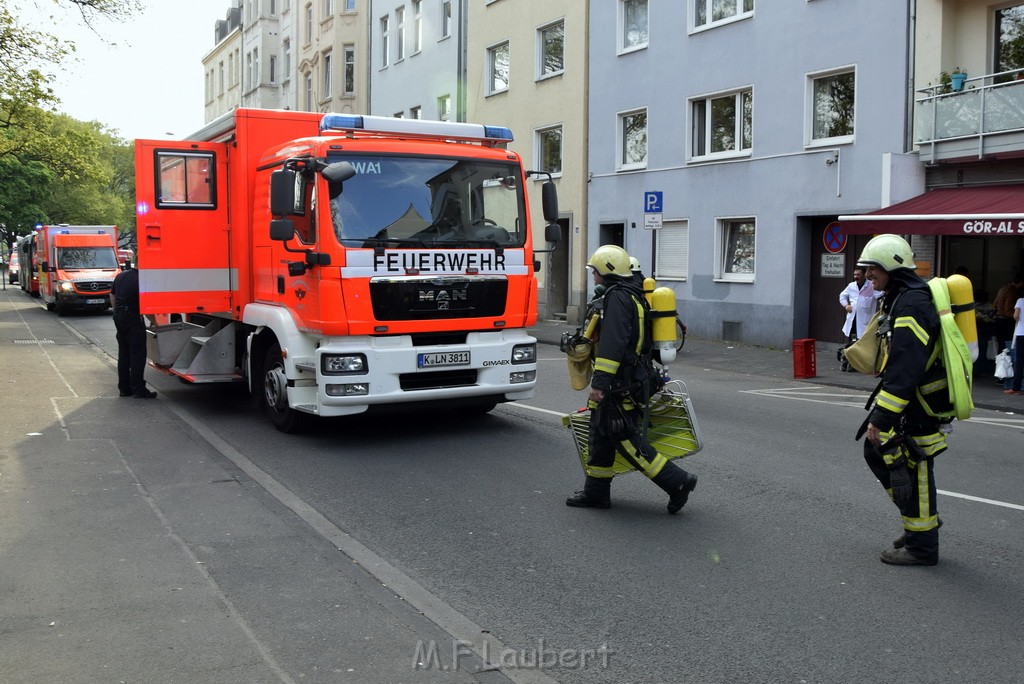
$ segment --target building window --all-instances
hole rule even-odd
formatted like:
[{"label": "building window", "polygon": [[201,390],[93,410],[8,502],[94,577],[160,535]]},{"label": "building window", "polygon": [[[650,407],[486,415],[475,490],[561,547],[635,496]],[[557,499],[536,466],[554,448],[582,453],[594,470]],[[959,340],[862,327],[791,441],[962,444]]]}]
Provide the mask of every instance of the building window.
[{"label": "building window", "polygon": [[225,90],[225,68],[222,60],[218,65],[218,80],[219,88],[218,93],[223,94]]},{"label": "building window", "polygon": [[276,0],[270,0],[269,7],[269,13],[273,16],[277,14],[277,5]]},{"label": "building window", "polygon": [[534,157],[540,160],[541,170],[556,175],[560,175],[562,171],[562,126],[539,129],[536,133],[536,140],[537,148]]},{"label": "building window", "polygon": [[754,0],[692,0],[694,10],[693,19],[694,27],[699,28],[732,21],[752,15],[754,8]]},{"label": "building window", "polygon": [[749,153],[752,146],[752,90],[745,90],[736,92],[692,101],[693,130],[692,157],[733,156]]},{"label": "building window", "polygon": [[251,87],[256,88],[261,84],[260,64],[258,48],[254,48],[252,55],[253,57],[253,82]]},{"label": "building window", "polygon": [[269,83],[273,84],[277,82],[277,60],[276,56],[272,55],[269,59]]},{"label": "building window", "polygon": [[493,94],[507,91],[509,87],[509,43],[505,42],[487,50],[488,83],[487,94]]},{"label": "building window", "polygon": [[331,17],[334,13],[334,0],[323,0],[323,18],[325,19]]},{"label": "building window", "polygon": [[356,11],[356,0],[345,0],[345,9],[344,11],[348,12],[352,12]]},{"label": "building window", "polygon": [[413,16],[413,54],[420,52],[422,48],[422,27],[423,23],[422,6],[422,0],[413,0],[412,4]]},{"label": "building window", "polygon": [[451,115],[451,96],[448,94],[441,96],[437,99],[438,117],[439,120],[449,120]]},{"label": "building window", "polygon": [[619,52],[631,51],[646,47],[648,43],[648,0],[619,0],[618,14],[619,30]]},{"label": "building window", "polygon": [[380,19],[381,37],[381,52],[382,68],[389,66],[390,40],[390,34],[389,17],[385,16]]},{"label": "building window", "polygon": [[411,108],[410,109],[410,119],[422,119],[422,106],[416,106]]},{"label": "building window", "polygon": [[333,69],[333,54],[327,51],[323,56],[322,78],[323,76],[321,99],[329,99],[332,95]]},{"label": "building window", "polygon": [[452,23],[452,5],[451,0],[442,0],[441,7],[441,20],[440,25],[441,32],[440,34],[442,39],[451,35]]},{"label": "building window", "polygon": [[393,116],[393,118],[401,119],[405,118],[405,116],[404,111],[398,111],[400,112],[396,112]]},{"label": "building window", "polygon": [[354,45],[349,44],[344,46],[344,82],[343,86],[345,95],[352,95],[355,91],[355,49]]},{"label": "building window", "polygon": [[282,45],[283,68],[284,74],[283,78],[287,80],[291,70],[291,48],[290,39],[285,38]]},{"label": "building window", "polygon": [[755,263],[756,235],[755,218],[738,218],[736,219],[719,219],[716,240],[719,256],[715,277],[720,280],[738,282],[753,282],[755,275]]},{"label": "building window", "polygon": [[250,52],[246,54],[246,73],[244,86],[246,90],[250,90],[253,85],[253,64],[252,53]]},{"label": "building window", "polygon": [[312,42],[313,38],[313,8],[311,4],[307,4],[305,8],[305,41],[307,44]]},{"label": "building window", "polygon": [[811,143],[824,142],[833,143],[852,138],[854,134],[855,102],[855,74],[853,71],[811,77]]},{"label": "building window", "polygon": [[311,74],[307,74],[305,80],[305,110],[310,112],[315,111],[314,106],[314,98],[313,79]]},{"label": "building window", "polygon": [[397,32],[396,41],[396,46],[397,52],[396,61],[402,61],[405,57],[406,36],[405,27],[405,7],[400,7],[395,10],[396,28]]},{"label": "building window", "polygon": [[664,221],[661,229],[655,231],[656,246],[655,277],[659,280],[686,280],[688,276],[688,221],[683,220]]},{"label": "building window", "polygon": [[564,21],[561,21],[538,30],[537,38],[538,52],[538,79],[562,73],[564,69]]},{"label": "building window", "polygon": [[618,147],[617,170],[641,169],[646,167],[648,142],[647,135],[647,109],[643,109],[619,114],[617,131]]}]

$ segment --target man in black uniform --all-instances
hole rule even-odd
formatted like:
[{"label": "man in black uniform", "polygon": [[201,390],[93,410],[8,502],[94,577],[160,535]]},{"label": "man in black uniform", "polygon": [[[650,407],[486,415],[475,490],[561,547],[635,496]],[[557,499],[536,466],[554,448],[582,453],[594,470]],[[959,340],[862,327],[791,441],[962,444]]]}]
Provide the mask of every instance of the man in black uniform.
[{"label": "man in black uniform", "polygon": [[588,404],[591,412],[588,446],[588,470],[583,489],[566,500],[566,505],[576,507],[610,508],[610,481],[614,475],[612,468],[617,450],[647,477],[669,494],[668,511],[672,515],[684,506],[698,479],[655,451],[638,428],[643,408],[628,397],[626,392],[641,361],[641,354],[649,352],[650,341],[646,339],[645,310],[642,291],[633,284],[629,255],[620,247],[606,244],[595,251],[588,263],[596,285],[605,285],[602,318],[597,336],[597,351]]},{"label": "man in black uniform", "polygon": [[146,364],[147,344],[145,323],[140,313],[139,296],[139,272],[129,263],[124,270],[115,277],[111,293],[111,303],[114,310],[113,319],[117,330],[118,354],[118,389],[121,397],[154,398],[157,394],[146,387],[144,373]]},{"label": "man in black uniform", "polygon": [[898,235],[878,235],[867,243],[856,265],[866,267],[866,277],[873,282],[874,288],[885,293],[881,308],[887,319],[879,326],[889,338],[889,355],[882,372],[882,379],[869,415],[857,437],[866,432],[864,455],[868,465],[900,510],[904,532],[881,556],[882,562],[894,565],[935,565],[938,560],[938,529],[941,524],[936,507],[936,488],[932,458],[946,449],[945,435],[940,429],[940,420],[927,414],[917,395],[917,388],[924,383],[926,373],[935,363],[940,324],[927,284],[917,275],[910,245]]}]

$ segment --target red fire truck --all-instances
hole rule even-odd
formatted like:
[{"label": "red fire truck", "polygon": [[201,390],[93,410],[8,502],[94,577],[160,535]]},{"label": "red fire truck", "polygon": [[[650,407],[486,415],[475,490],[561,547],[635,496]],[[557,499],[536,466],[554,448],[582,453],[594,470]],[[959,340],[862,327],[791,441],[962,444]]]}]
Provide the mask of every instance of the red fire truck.
[{"label": "red fire truck", "polygon": [[116,226],[71,226],[62,224],[39,226],[33,234],[34,250],[39,292],[48,309],[62,315],[72,309],[84,309],[101,310],[109,308],[113,280],[119,270],[115,252],[116,246]]},{"label": "red fire truck", "polygon": [[[467,411],[489,411],[496,403],[532,397],[536,380],[536,341],[525,329],[536,321],[537,281],[527,188],[528,173],[507,145],[513,139],[510,129],[473,124],[240,108],[183,141],[136,141],[138,255],[142,312],[169,317],[149,331],[150,364],[191,383],[247,380],[256,407],[264,409],[280,431],[294,432],[308,416],[340,416],[420,401]],[[556,192],[549,178],[541,187],[548,242],[558,239]]]}]

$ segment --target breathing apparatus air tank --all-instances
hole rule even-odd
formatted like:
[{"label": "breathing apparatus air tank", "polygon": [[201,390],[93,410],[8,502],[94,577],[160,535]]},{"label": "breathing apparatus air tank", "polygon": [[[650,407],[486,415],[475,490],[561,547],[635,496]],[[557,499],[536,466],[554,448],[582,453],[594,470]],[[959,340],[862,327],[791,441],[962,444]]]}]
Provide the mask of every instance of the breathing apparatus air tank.
[{"label": "breathing apparatus air tank", "polygon": [[665,366],[676,358],[676,303],[675,292],[667,287],[657,287],[648,295],[653,323],[652,328],[653,348],[660,363]]},{"label": "breathing apparatus air tank", "polygon": [[946,278],[946,282],[952,311],[954,315],[954,320],[970,350],[973,362],[977,360],[979,355],[978,337],[973,289],[970,280],[964,276],[957,274]]}]

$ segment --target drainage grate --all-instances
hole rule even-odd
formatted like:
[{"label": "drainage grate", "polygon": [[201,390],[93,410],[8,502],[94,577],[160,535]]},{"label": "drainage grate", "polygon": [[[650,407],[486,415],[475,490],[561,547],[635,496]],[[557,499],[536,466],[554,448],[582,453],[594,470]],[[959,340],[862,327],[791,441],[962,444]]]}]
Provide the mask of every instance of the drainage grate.
[{"label": "drainage grate", "polygon": [[47,339],[39,340],[30,339],[28,340],[17,339],[13,340],[14,344],[55,344],[54,340]]}]

